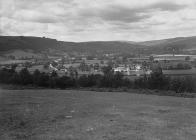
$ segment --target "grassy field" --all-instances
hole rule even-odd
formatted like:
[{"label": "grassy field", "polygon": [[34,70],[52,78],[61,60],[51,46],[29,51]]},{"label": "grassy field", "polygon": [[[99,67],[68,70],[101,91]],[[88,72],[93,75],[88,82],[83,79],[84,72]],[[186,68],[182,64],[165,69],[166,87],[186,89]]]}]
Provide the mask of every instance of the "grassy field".
[{"label": "grassy field", "polygon": [[163,70],[163,74],[168,75],[196,75],[196,68],[191,68],[193,69],[183,70]]},{"label": "grassy field", "polygon": [[196,140],[196,98],[185,98],[137,94],[118,92],[98,92],[88,91],[66,90],[12,90],[0,89],[0,139],[3,140],[50,140]]}]

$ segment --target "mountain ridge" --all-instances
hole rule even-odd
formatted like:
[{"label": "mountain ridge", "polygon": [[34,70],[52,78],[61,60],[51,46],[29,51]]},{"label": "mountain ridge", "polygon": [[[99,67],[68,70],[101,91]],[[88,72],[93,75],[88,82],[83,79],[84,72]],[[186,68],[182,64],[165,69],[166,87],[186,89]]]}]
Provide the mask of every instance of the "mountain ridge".
[{"label": "mountain ridge", "polygon": [[50,49],[59,50],[70,52],[74,51],[76,52],[101,53],[105,52],[106,53],[113,53],[117,52],[124,53],[146,53],[148,54],[153,53],[166,53],[171,52],[172,49],[174,49],[178,51],[178,52],[190,49],[196,49],[196,36],[186,37],[169,38],[169,39],[154,40],[141,42],[127,41],[93,41],[81,42],[59,41],[55,39],[54,39],[42,37],[26,36],[0,36],[0,52],[19,49],[20,50],[24,50],[29,49],[34,51],[38,51],[38,52]]}]

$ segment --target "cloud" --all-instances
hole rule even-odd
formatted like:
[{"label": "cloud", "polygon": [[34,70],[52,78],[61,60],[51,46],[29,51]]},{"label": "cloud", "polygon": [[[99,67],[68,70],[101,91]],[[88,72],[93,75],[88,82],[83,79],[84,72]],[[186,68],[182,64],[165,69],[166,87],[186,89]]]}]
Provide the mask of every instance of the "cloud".
[{"label": "cloud", "polygon": [[161,2],[153,4],[146,8],[153,9],[157,9],[161,11],[176,11],[186,8],[186,5],[184,4],[180,4],[168,2]]},{"label": "cloud", "polygon": [[59,21],[60,19],[60,18],[54,15],[46,14],[48,13],[42,13],[41,11],[39,12],[40,11],[28,10],[19,10],[21,11],[16,11],[12,16],[12,18],[17,20],[24,21],[34,22],[43,23],[55,23]]},{"label": "cloud", "polygon": [[177,11],[185,8],[186,6],[173,3],[163,2],[158,2],[160,3],[155,3],[150,5],[139,7],[133,8],[126,6],[111,4],[100,8],[93,7],[95,8],[85,9],[81,9],[80,14],[80,16],[82,16],[85,18],[101,18],[102,20],[115,21],[119,21],[131,23],[132,22],[138,22],[151,17],[151,16],[150,12],[153,11],[157,12],[158,11]]},{"label": "cloud", "polygon": [[137,22],[149,17],[149,16],[144,13],[138,9],[132,9],[127,7],[114,5],[109,5],[111,6],[104,7],[97,9],[82,9],[80,12],[80,16],[88,18],[97,18],[108,21],[116,21],[129,22],[127,23],[133,22]]},{"label": "cloud", "polygon": [[60,0],[0,0],[0,16],[1,20],[0,33],[2,35],[30,35],[51,37],[63,40],[76,41],[101,40],[144,40],[157,38],[157,39],[165,37],[176,36],[192,35],[196,34],[196,31],[190,30],[196,28],[196,4],[195,0],[142,0],[144,1],[131,0]]}]

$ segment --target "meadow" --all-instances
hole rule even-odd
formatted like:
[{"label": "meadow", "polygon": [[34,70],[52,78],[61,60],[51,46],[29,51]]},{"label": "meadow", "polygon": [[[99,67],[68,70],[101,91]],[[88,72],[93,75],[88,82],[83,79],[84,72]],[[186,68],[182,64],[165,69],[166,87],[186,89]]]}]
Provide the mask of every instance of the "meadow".
[{"label": "meadow", "polygon": [[184,98],[164,96],[149,95],[119,92],[100,92],[90,91],[68,90],[58,90],[34,89],[16,90],[0,89],[0,139],[5,140],[84,140],[161,140],[196,140],[196,98]]}]

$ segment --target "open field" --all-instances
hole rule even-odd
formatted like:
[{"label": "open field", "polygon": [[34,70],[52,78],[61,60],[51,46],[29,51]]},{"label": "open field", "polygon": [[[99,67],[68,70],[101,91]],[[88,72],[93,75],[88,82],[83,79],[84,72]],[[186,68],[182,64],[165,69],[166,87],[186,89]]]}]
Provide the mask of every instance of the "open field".
[{"label": "open field", "polygon": [[137,94],[117,92],[98,92],[88,91],[66,90],[10,90],[0,89],[0,139],[5,140],[10,140],[14,139],[23,140],[196,140],[196,98],[184,98]]},{"label": "open field", "polygon": [[7,65],[8,64],[9,65],[19,63],[31,62],[28,60],[2,60],[1,62],[0,60],[0,65]]},{"label": "open field", "polygon": [[168,75],[196,75],[196,68],[191,68],[193,69],[183,70],[163,70],[163,74]]}]

